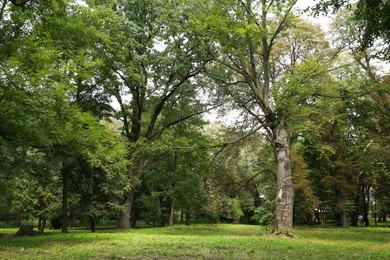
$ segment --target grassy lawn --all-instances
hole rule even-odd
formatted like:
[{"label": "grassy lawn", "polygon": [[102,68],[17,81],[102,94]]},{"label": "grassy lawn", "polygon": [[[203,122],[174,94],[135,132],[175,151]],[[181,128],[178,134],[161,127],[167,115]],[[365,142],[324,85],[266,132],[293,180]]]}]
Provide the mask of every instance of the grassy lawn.
[{"label": "grassy lawn", "polygon": [[207,225],[181,226],[158,228],[137,229],[124,231],[108,230],[91,233],[87,231],[71,230],[69,234],[63,235],[56,231],[51,234],[37,237],[11,238],[17,229],[0,229],[0,233],[5,234],[5,238],[0,238],[0,259],[390,259],[390,229],[384,228],[350,228],[343,230],[336,228],[306,228],[300,227],[295,229],[296,238],[277,237],[266,233],[265,229],[257,226],[220,224],[211,226]]}]

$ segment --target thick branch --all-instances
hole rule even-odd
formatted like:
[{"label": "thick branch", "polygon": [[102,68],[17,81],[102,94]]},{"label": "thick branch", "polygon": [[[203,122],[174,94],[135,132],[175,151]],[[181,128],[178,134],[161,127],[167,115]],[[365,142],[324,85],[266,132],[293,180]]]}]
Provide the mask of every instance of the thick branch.
[{"label": "thick branch", "polygon": [[203,114],[217,108],[218,107],[219,107],[223,104],[218,104],[216,105],[211,107],[207,109],[190,114],[184,117],[182,117],[169,123],[164,124],[159,130],[150,136],[148,140],[151,141],[158,137],[162,135],[164,131],[170,127],[171,127],[186,120],[195,116]]},{"label": "thick branch", "polygon": [[181,86],[190,78],[194,76],[199,73],[199,70],[194,71],[196,72],[191,73],[189,72],[174,86],[171,89],[166,95],[161,98],[159,103],[156,106],[147,131],[146,137],[148,140],[153,136],[153,132],[158,118],[164,106],[167,101],[179,88]]}]

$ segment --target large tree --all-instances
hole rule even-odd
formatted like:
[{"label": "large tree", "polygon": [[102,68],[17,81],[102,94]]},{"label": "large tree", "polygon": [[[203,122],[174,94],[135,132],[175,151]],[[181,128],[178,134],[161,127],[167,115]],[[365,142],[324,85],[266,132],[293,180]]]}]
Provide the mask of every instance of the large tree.
[{"label": "large tree", "polygon": [[[321,38],[315,41],[310,42],[310,36],[305,35],[309,26],[305,29],[297,30],[302,25],[295,25],[299,21],[291,14],[296,1],[232,1],[204,1],[195,7],[201,13],[196,13],[193,23],[202,35],[220,49],[212,68],[219,72],[210,74],[220,89],[227,93],[249,119],[247,127],[256,130],[260,127],[272,145],[277,168],[277,186],[276,205],[274,229],[279,231],[293,226],[293,200],[294,196],[291,170],[290,145],[294,131],[298,131],[298,127],[293,123],[308,116],[304,109],[319,92],[326,72],[325,68],[330,54],[327,44]],[[287,41],[292,43],[288,46],[282,44]],[[312,33],[316,34],[320,29],[314,29]]]},{"label": "large tree", "polygon": [[[17,151],[25,150],[24,160],[37,150],[45,155],[47,161],[52,162],[62,181],[62,212],[63,232],[67,232],[68,224],[68,200],[70,189],[70,182],[88,171],[89,175],[88,181],[93,181],[100,187],[93,186],[95,192],[91,195],[96,197],[98,192],[109,195],[107,191],[118,189],[116,195],[125,191],[124,185],[110,186],[110,184],[120,184],[125,170],[122,163],[127,161],[123,156],[123,143],[119,143],[119,136],[98,120],[106,106],[100,105],[98,88],[94,91],[95,95],[89,95],[81,83],[95,81],[88,78],[94,71],[90,68],[95,64],[87,53],[92,33],[88,33],[81,22],[81,8],[76,4],[68,4],[62,1],[37,2],[22,8],[3,5],[4,23],[0,25],[2,39],[1,44],[5,51],[0,60],[2,66],[0,84],[0,148],[11,147]],[[17,156],[8,157],[9,164],[14,162]],[[88,193],[85,185],[80,193]],[[98,184],[98,179],[104,179],[104,184]],[[117,178],[114,183],[111,178]],[[91,204],[97,202],[92,199]]]},{"label": "large tree", "polygon": [[[108,93],[115,98],[118,109],[116,117],[123,122],[123,134],[129,142],[128,156],[130,160],[127,173],[132,189],[123,199],[123,205],[125,209],[121,214],[118,226],[122,228],[129,228],[136,186],[140,183],[145,166],[152,156],[153,143],[161,137],[167,129],[190,118],[195,117],[208,109],[198,95],[198,91],[203,87],[194,80],[203,70],[208,60],[208,49],[202,49],[203,45],[199,44],[197,39],[193,38],[187,29],[186,17],[187,10],[185,5],[178,3],[157,0],[151,1],[129,1],[108,1],[100,5],[90,3],[94,10],[90,15],[99,21],[91,26],[97,31],[92,53],[93,59],[101,60],[100,71],[94,81]],[[100,14],[116,13],[109,21],[99,18]]]}]

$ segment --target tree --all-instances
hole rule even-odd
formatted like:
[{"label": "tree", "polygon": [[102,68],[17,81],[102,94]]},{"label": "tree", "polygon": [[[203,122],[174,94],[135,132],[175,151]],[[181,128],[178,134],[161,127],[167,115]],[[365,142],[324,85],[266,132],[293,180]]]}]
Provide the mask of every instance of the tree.
[{"label": "tree", "polygon": [[[121,215],[118,226],[122,228],[128,228],[136,187],[140,182],[143,171],[152,154],[148,154],[147,149],[142,152],[144,145],[151,145],[162,136],[167,129],[179,123],[197,115],[209,109],[197,96],[197,91],[200,87],[193,79],[202,72],[207,61],[208,49],[200,49],[200,45],[192,37],[187,29],[186,16],[187,9],[175,2],[157,1],[119,1],[113,3],[113,9],[117,16],[108,23],[103,19],[93,27],[99,31],[94,48],[94,57],[102,61],[98,81],[105,91],[115,97],[119,107],[117,118],[123,121],[123,133],[130,144],[128,154],[130,162],[127,173],[132,189],[123,199],[125,210]],[[109,2],[108,5],[94,5],[95,13],[108,11],[111,7]]]},{"label": "tree", "polygon": [[[278,62],[283,58],[288,56],[278,51],[277,44],[283,41],[283,32],[293,24],[292,9],[297,1],[285,1],[281,2],[269,1],[204,1],[194,9],[201,11],[194,16],[193,28],[198,28],[202,35],[220,49],[214,67],[218,67],[220,72],[214,79],[219,86],[225,90],[246,114],[247,118],[251,118],[250,124],[261,127],[272,145],[275,158],[278,167],[277,182],[277,193],[275,217],[275,231],[292,228],[293,204],[293,188],[291,171],[290,146],[292,134],[291,121],[296,114],[289,110],[300,106],[290,106],[292,101],[306,98],[298,94],[314,95],[321,91],[313,87],[316,80],[326,73],[326,53],[316,53],[316,47],[304,40],[298,44],[303,49],[293,49],[293,51],[299,51],[303,56],[291,54],[294,59],[282,74],[280,68],[284,65]],[[291,74],[295,75],[302,71],[296,70],[298,66],[306,68],[306,76],[301,75],[302,82],[296,84],[288,80],[286,76]],[[278,53],[285,55],[277,57]]]},{"label": "tree", "polygon": [[[382,39],[386,45],[384,56],[386,60],[389,60],[390,29],[390,20],[389,15],[390,9],[390,5],[389,1],[363,0],[359,0],[353,8],[354,12],[354,19],[356,22],[356,29],[361,32],[363,36],[360,42],[359,42],[362,49],[372,46],[378,39]],[[315,14],[324,13],[328,13],[330,9],[333,9],[333,13],[341,9],[346,6],[352,7],[351,1],[343,0],[322,0],[312,8]]]},{"label": "tree", "polygon": [[309,178],[309,168],[303,157],[297,150],[293,148],[291,155],[292,165],[292,169],[294,188],[294,195],[295,193],[294,202],[294,219],[295,223],[301,222],[308,223],[312,223],[316,209],[318,209],[320,205],[319,199],[313,188]]},{"label": "tree", "polygon": [[[362,159],[361,170],[359,174],[359,185],[357,190],[356,203],[356,210],[362,214],[366,226],[369,225],[368,214],[371,197],[370,192],[375,182],[376,167],[372,167],[372,162],[378,161],[385,162],[385,157],[381,154],[371,157],[376,146],[388,143],[387,139],[388,125],[389,102],[388,99],[389,92],[387,87],[385,87],[388,72],[380,69],[380,64],[384,63],[386,50],[386,46],[375,44],[362,48],[360,43],[364,41],[364,33],[356,29],[358,21],[354,20],[350,10],[340,10],[336,17],[332,27],[333,36],[340,49],[345,50],[347,57],[351,58],[352,62],[356,63],[355,67],[349,65],[349,73],[353,72],[361,78],[355,81],[354,99],[350,104],[350,119],[356,130],[354,136],[356,149],[355,153],[359,154]],[[355,212],[354,226],[357,224],[356,216]]]},{"label": "tree", "polygon": [[[101,103],[94,104],[95,97],[81,98],[83,84],[91,73],[94,62],[88,62],[91,56],[83,55],[88,49],[88,41],[92,36],[78,23],[80,18],[79,6],[75,5],[66,6],[63,2],[55,3],[45,1],[51,8],[40,12],[37,20],[31,20],[32,11],[25,14],[18,9],[6,9],[12,14],[3,27],[7,53],[0,61],[3,66],[1,81],[1,101],[0,120],[3,122],[0,137],[8,143],[12,143],[14,148],[25,147],[28,152],[37,150],[54,164],[61,176],[62,184],[62,232],[68,232],[68,199],[72,180],[81,179],[81,174],[85,174],[86,179],[79,188],[79,195],[90,194],[89,207],[91,217],[97,217],[99,208],[92,205],[97,202],[111,205],[116,205],[115,196],[126,191],[122,178],[125,171],[124,164],[128,162],[123,156],[124,144],[119,142],[119,137],[100,121],[96,116],[101,116],[106,105]],[[62,34],[53,28],[60,24],[62,29]],[[92,187],[86,186],[87,181],[93,181]],[[76,95],[75,102],[69,97]],[[92,117],[88,110],[97,115]],[[108,196],[103,202],[102,195]],[[86,36],[79,39],[80,34]]]}]

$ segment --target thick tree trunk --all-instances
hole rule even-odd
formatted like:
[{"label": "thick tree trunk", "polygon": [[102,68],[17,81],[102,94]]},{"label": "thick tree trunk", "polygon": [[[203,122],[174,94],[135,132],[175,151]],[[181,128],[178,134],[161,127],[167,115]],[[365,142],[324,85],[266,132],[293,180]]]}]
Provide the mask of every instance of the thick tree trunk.
[{"label": "thick tree trunk", "polygon": [[130,228],[130,217],[131,213],[132,205],[134,194],[134,189],[133,189],[129,191],[124,200],[124,204],[123,205],[124,209],[121,213],[118,226],[119,229],[126,229]]},{"label": "thick tree trunk", "polygon": [[[135,190],[140,179],[142,174],[143,169],[146,163],[146,157],[142,157],[139,163],[138,167],[133,167],[137,170],[134,171],[132,165],[129,165],[128,170],[128,177],[130,182],[134,182],[132,188],[125,197],[123,205],[124,209],[121,213],[119,220],[118,227],[120,229],[126,229],[130,228],[130,217],[132,213],[132,208],[134,197]],[[135,177],[133,174],[135,171]]]},{"label": "thick tree trunk", "polygon": [[68,233],[69,218],[68,217],[68,197],[69,183],[70,173],[70,169],[67,165],[63,165],[62,170],[62,233]]},{"label": "thick tree trunk", "polygon": [[348,227],[348,223],[347,216],[346,212],[343,198],[341,190],[338,189],[335,191],[336,195],[336,212],[338,215],[339,219],[339,223],[340,227],[344,228]]},{"label": "thick tree trunk", "polygon": [[294,192],[293,188],[291,166],[290,159],[290,155],[289,136],[287,131],[284,127],[276,130],[275,135],[276,139],[274,143],[275,151],[275,155],[277,163],[278,168],[277,179],[277,185],[276,206],[275,215],[274,232],[287,228],[290,229],[293,227],[293,210]]}]

